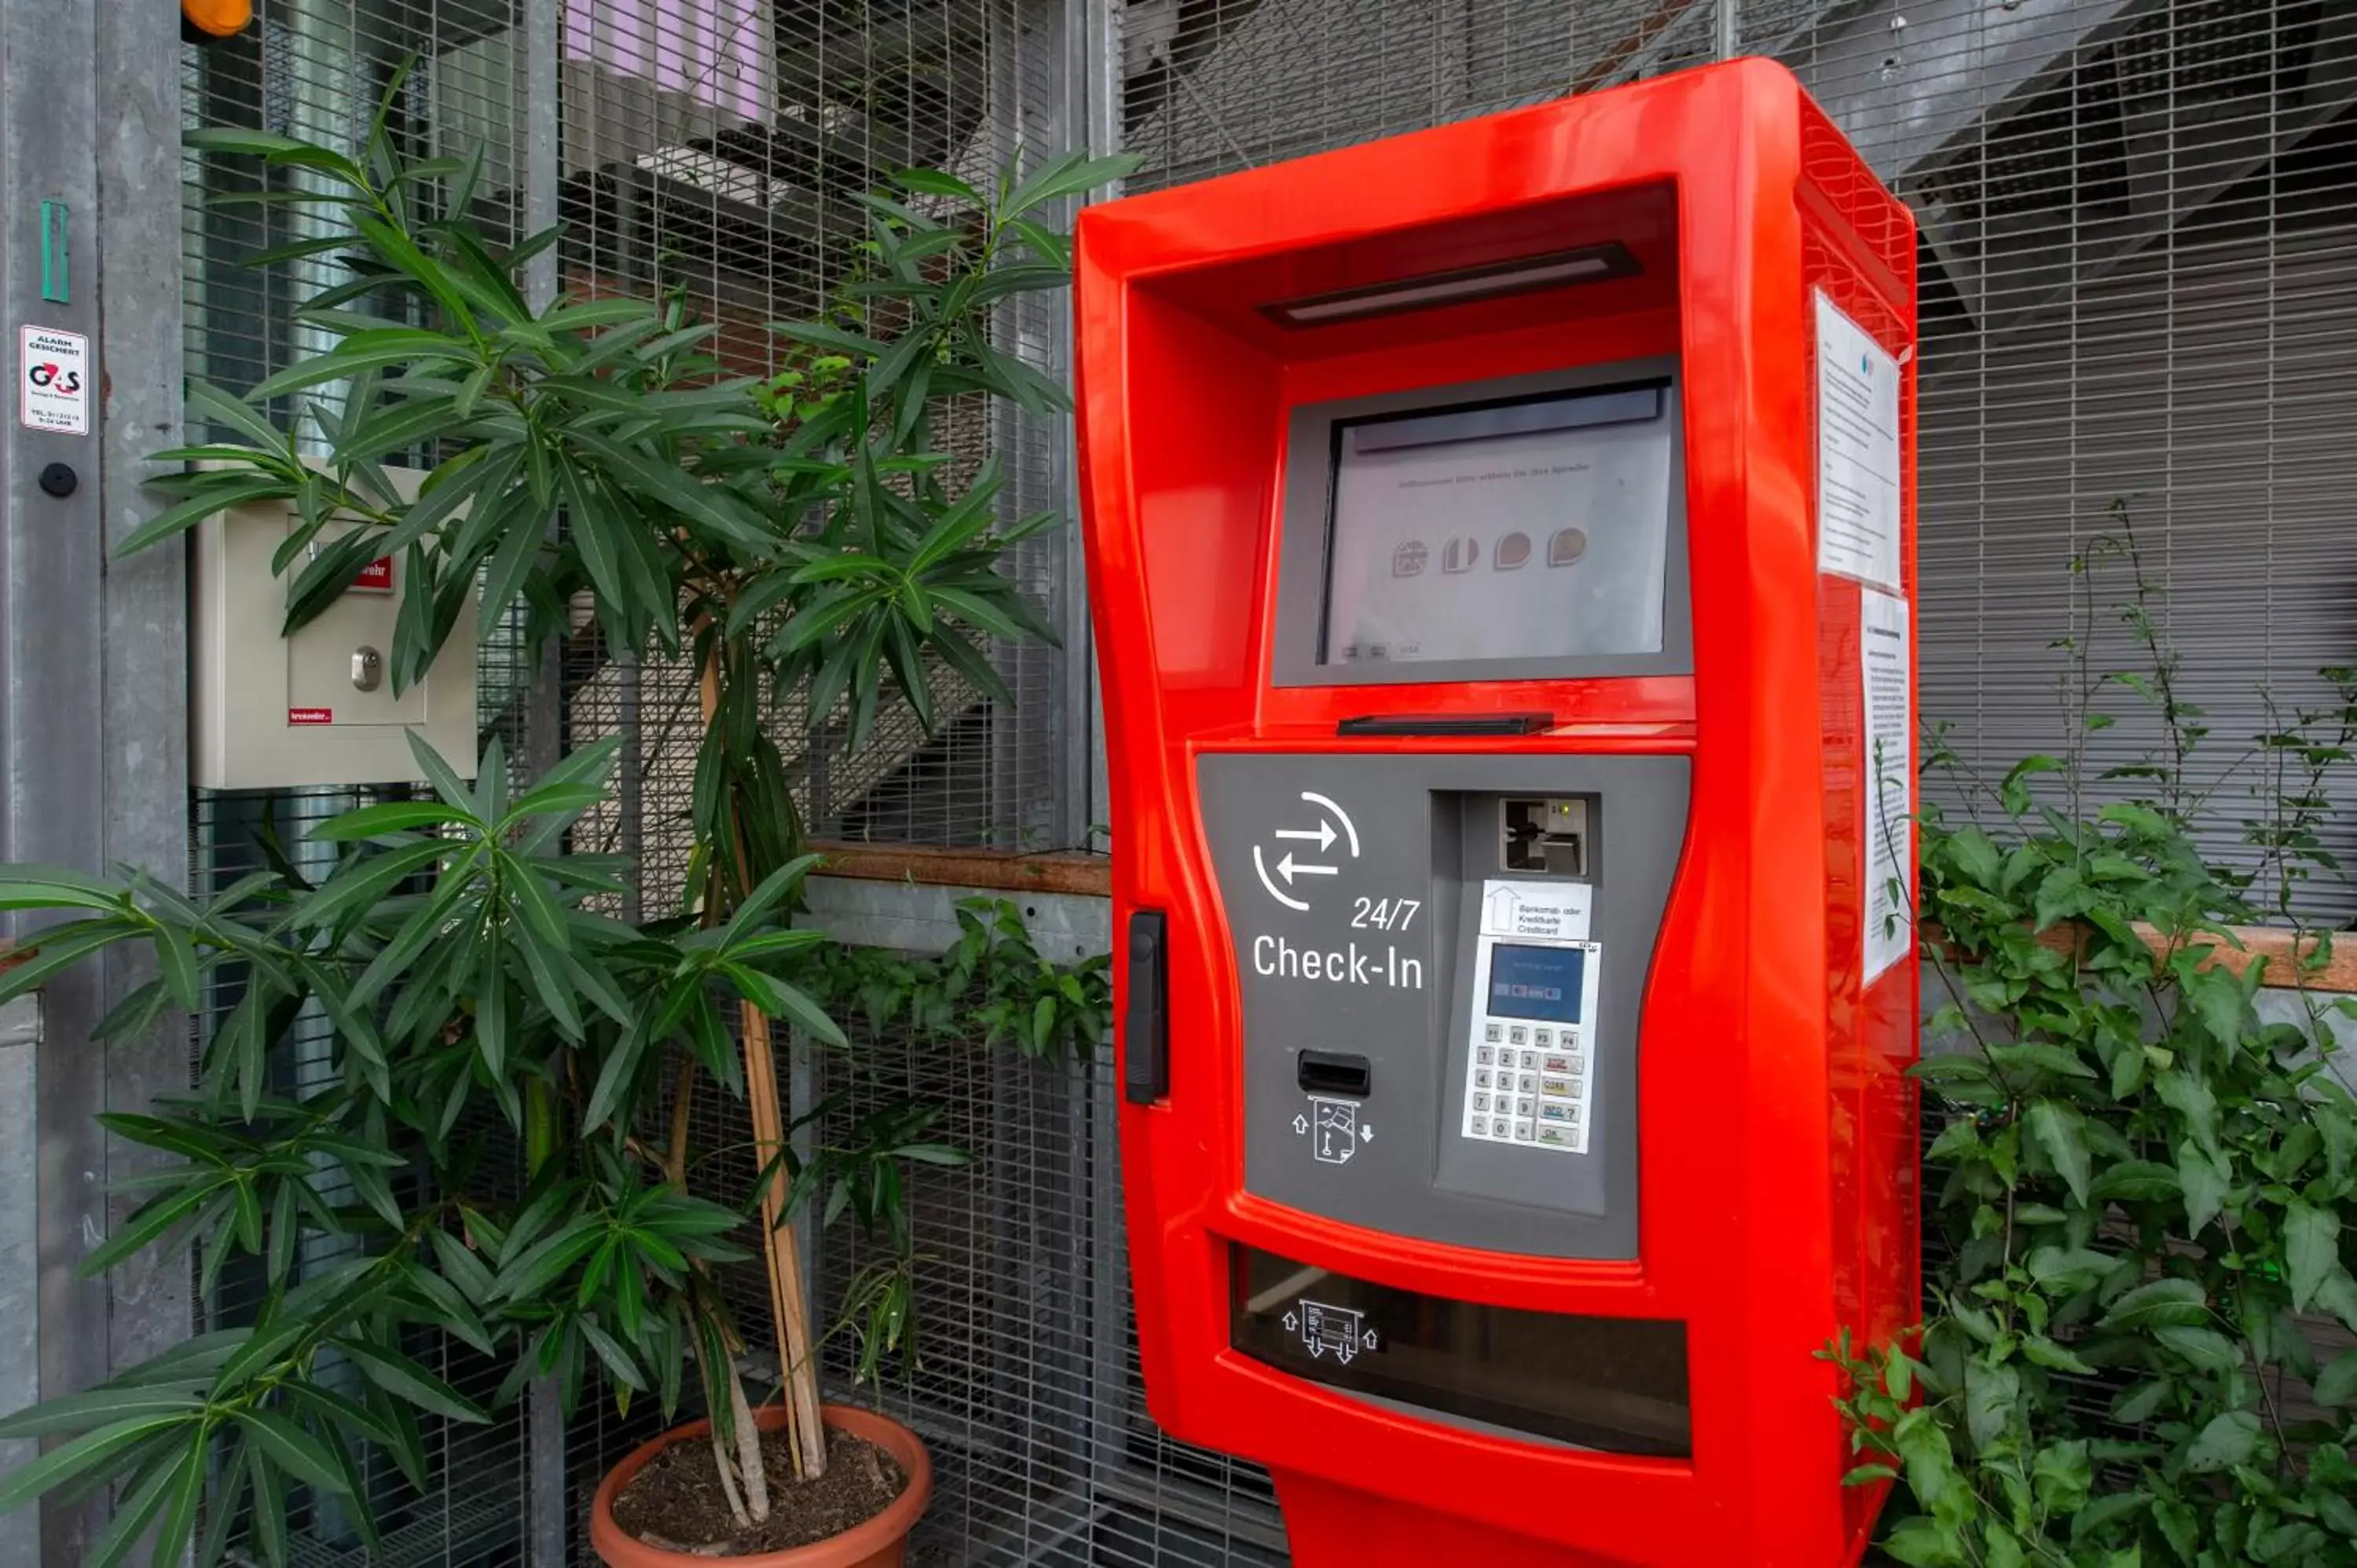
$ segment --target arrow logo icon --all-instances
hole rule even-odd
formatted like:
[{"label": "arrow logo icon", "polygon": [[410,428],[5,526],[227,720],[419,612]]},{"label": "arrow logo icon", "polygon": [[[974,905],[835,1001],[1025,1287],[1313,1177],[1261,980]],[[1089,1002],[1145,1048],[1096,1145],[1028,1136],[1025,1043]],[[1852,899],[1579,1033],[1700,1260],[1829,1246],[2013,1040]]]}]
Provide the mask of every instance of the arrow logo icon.
[{"label": "arrow logo icon", "polygon": [[1321,853],[1329,848],[1339,836],[1331,822],[1321,821],[1316,830],[1278,830],[1272,835],[1277,839],[1316,842]]},{"label": "arrow logo icon", "polygon": [[1290,886],[1297,875],[1339,875],[1339,868],[1330,865],[1297,863],[1289,850],[1279,862],[1277,869]]},{"label": "arrow logo icon", "polygon": [[[1316,846],[1314,852],[1321,854],[1333,851],[1338,843],[1346,843],[1349,858],[1356,861],[1361,850],[1355,823],[1339,803],[1316,791],[1303,790],[1299,798],[1318,813],[1315,827],[1273,829],[1270,835],[1279,848],[1292,842]],[[1298,860],[1289,848],[1273,866],[1265,858],[1265,845],[1255,843],[1252,850],[1253,865],[1264,887],[1278,904],[1301,913],[1311,908],[1306,898],[1294,896],[1299,876],[1339,876],[1340,865]]]}]

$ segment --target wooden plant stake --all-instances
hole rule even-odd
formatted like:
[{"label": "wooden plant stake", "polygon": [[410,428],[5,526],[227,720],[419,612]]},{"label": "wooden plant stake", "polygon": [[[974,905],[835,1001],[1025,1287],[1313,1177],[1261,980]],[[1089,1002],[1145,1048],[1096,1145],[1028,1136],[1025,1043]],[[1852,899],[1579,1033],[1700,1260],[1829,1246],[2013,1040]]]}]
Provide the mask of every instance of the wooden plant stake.
[{"label": "wooden plant stake", "polygon": [[[762,1189],[762,1253],[769,1283],[789,1435],[797,1475],[813,1478],[825,1471],[826,1447],[800,1271],[795,1227],[782,1219],[786,1186],[781,1168],[771,1172],[786,1145],[768,1015],[749,1002],[739,1002],[741,1048],[753,1135],[756,1175],[770,1174]],[[717,660],[706,661],[701,681],[701,709],[708,727],[719,702]]]}]

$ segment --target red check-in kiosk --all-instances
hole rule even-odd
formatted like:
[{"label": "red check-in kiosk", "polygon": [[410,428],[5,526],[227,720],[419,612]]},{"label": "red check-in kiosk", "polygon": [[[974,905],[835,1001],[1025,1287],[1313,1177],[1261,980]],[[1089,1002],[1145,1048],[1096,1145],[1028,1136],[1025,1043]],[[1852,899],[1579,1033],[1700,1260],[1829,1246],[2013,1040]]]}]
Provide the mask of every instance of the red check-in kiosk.
[{"label": "red check-in kiosk", "polygon": [[1085,524],[1111,763],[1126,1214],[1149,1407],[1173,1434],[1266,1465],[1301,1564],[1835,1564],[1858,1559],[1878,1495],[1839,1484],[1850,1463],[1821,1349],[1841,1330],[1884,1341],[1916,1316],[1915,975],[1910,930],[1914,226],[1781,68],[1746,60],[1114,202],[1083,212],[1076,246]]}]

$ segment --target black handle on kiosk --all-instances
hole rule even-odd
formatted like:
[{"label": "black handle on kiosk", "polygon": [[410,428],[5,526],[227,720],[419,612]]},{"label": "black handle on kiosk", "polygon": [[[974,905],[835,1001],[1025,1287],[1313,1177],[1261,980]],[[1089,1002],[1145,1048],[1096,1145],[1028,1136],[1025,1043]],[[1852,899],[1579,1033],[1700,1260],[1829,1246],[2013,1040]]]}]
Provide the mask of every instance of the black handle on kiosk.
[{"label": "black handle on kiosk", "polygon": [[1129,921],[1127,961],[1127,1004],[1125,1036],[1124,1090],[1125,1099],[1133,1104],[1149,1105],[1167,1098],[1169,1090],[1167,916],[1160,910],[1134,911]]}]

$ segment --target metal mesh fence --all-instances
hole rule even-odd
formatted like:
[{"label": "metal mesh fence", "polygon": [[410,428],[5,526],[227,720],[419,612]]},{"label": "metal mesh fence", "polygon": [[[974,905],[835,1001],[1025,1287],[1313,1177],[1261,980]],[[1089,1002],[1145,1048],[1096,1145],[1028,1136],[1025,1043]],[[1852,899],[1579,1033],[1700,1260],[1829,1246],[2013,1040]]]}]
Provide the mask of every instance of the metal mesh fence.
[{"label": "metal mesh fence", "polygon": [[[2077,554],[2125,513],[2169,595],[2165,618],[2214,736],[2197,772],[2225,853],[2240,839],[2245,737],[2319,693],[2313,670],[2348,661],[2357,563],[2333,536],[2357,461],[2338,366],[2356,338],[2357,13],[2322,0],[1132,0],[1113,8],[1114,117],[1148,188],[1695,64],[1734,45],[1788,60],[1922,221],[1921,553],[1923,706],[1978,767],[2067,742],[2055,685]],[[854,192],[909,163],[985,177],[1015,154],[1074,140],[1059,76],[1079,0],[558,0],[561,124],[555,159],[564,284],[583,293],[683,291],[746,371],[774,363],[767,321],[815,309],[845,273],[859,234]],[[1107,1063],[1060,1067],[887,1036],[794,1066],[795,1103],[842,1090],[845,1115],[903,1092],[942,1104],[973,1165],[928,1173],[919,1192],[920,1368],[879,1394],[933,1445],[941,1491],[917,1543],[924,1563],[1197,1563],[1282,1562],[1284,1543],[1265,1475],[1161,1438],[1145,1412],[1131,1326]],[[485,145],[494,220],[513,209],[529,162],[518,0],[264,0],[255,30],[188,59],[191,119],[334,136],[357,134],[395,59],[422,60],[402,106],[422,151]],[[867,755],[847,765],[837,733],[780,700],[798,795],[815,831],[872,839],[1044,847],[1076,841],[1084,826],[1060,783],[1085,733],[1066,659],[1050,649],[996,650],[1019,701],[1010,712],[969,693],[931,737],[898,714]],[[620,800],[586,831],[643,861],[648,911],[677,899],[698,708],[693,671],[604,649],[586,616],[542,686],[511,636],[484,649],[483,723],[516,746],[624,737]],[[290,307],[323,282],[298,263],[254,272],[240,257],[296,235],[289,208],[200,209],[193,196],[258,178],[232,160],[189,159],[188,295],[191,372],[242,388],[307,348]],[[455,1486],[410,1519],[431,1562],[520,1561],[525,1447],[512,1423],[479,1449],[445,1451]],[[1061,428],[978,410],[954,446],[1006,462],[1014,511],[1068,504]],[[197,801],[198,886],[235,875],[253,816],[325,811],[328,796]],[[567,1437],[570,1519],[608,1462],[655,1422],[587,1410]],[[810,1248],[822,1321],[832,1323],[869,1246],[840,1227]],[[1044,367],[1062,369],[1061,301],[1009,306],[1005,339]],[[1047,538],[1017,566],[1049,599],[1070,591],[1070,541]],[[695,1109],[698,1146],[724,1151],[747,1136],[741,1109],[715,1096]],[[2153,737],[2123,701],[2124,723],[2092,738],[2098,766],[2138,761]],[[767,1337],[767,1293],[750,1274],[733,1291],[750,1343]],[[716,1195],[750,1179],[716,1157],[705,1178]],[[2126,659],[2115,627],[2093,645],[2098,667]],[[838,1337],[827,1365],[838,1388],[852,1352]]]},{"label": "metal mesh fence", "polygon": [[[561,81],[562,270],[566,286],[580,295],[681,293],[699,317],[720,324],[716,352],[741,374],[774,371],[780,343],[765,324],[824,309],[856,265],[866,215],[855,198],[909,166],[941,167],[982,185],[1015,158],[1056,151],[1055,8],[1010,0],[564,1]],[[1060,789],[1067,693],[1066,661],[1055,649],[1008,646],[991,650],[1016,699],[1009,708],[942,671],[942,722],[929,736],[904,706],[886,714],[868,746],[847,756],[841,713],[810,715],[785,693],[776,720],[806,821],[823,836],[1015,848],[1060,847],[1074,833]],[[579,740],[620,732],[628,719],[645,781],[637,833],[653,886],[673,886],[683,863],[682,809],[698,725],[696,673],[683,662],[649,660],[630,667],[594,656],[576,660],[567,725]],[[1006,472],[1009,516],[1063,504],[1065,451],[1060,426],[974,406],[950,409],[936,436],[943,450],[975,462],[996,452]],[[1052,303],[1008,306],[999,330],[1007,348],[1046,367],[1058,352]],[[1050,606],[1060,596],[1071,541],[1054,536],[1026,545],[1011,566],[1016,578]]]},{"label": "metal mesh fence", "polygon": [[[2057,693],[2076,592],[2093,669],[2136,669],[2135,650],[2110,607],[2132,588],[2116,564],[2083,577],[2072,559],[2127,522],[2163,600],[2162,630],[2183,654],[2178,686],[2212,732],[2188,770],[2212,854],[2265,872],[2242,838],[2266,778],[2251,766],[2250,737],[2328,696],[2319,668],[2352,663],[2357,565],[2336,541],[2354,451],[2333,437],[2351,415],[2334,366],[2356,325],[2357,16],[2349,6],[2287,0],[1130,0],[1117,10],[1125,145],[1148,158],[1132,188],[1164,186],[1702,63],[1729,48],[1788,62],[1922,222],[1920,481],[1921,704],[1975,770],[2070,746],[2073,722]],[[1163,1444],[1137,1449],[1141,1475],[1232,1511],[1265,1498],[1263,1478]],[[2104,703],[2121,722],[2086,740],[2093,770],[2144,763],[2160,737],[2134,693],[2115,685]],[[2310,886],[2306,912],[2340,920],[2355,908],[2345,890]],[[2343,808],[2326,834],[2344,858],[2357,836]],[[2149,789],[2115,779],[2095,792]]]},{"label": "metal mesh fence", "polygon": [[[2352,454],[2331,435],[2349,417],[2344,392],[2323,368],[2343,357],[2357,315],[2351,252],[2357,37],[2347,6],[2177,0],[2170,4],[2050,5],[2013,14],[1980,7],[1873,7],[1849,23],[1813,27],[1794,40],[1790,57],[1923,222],[1921,492],[1924,713],[1954,722],[1960,750],[1982,770],[2067,743],[2054,649],[2075,590],[2094,596],[2093,669],[2138,668],[2123,626],[2104,608],[2132,587],[2117,564],[2074,580],[2070,557],[2129,523],[2149,574],[2168,589],[2162,624],[2185,660],[2177,682],[2212,731],[2188,770],[2192,790],[2206,798],[2212,850],[2264,871],[2237,841],[2269,777],[2251,765],[2249,740],[2279,714],[2319,702],[2319,667],[2350,662],[2352,565],[2336,542]],[[2097,768],[2139,764],[2160,742],[2148,709],[2116,689],[2106,704],[2123,722],[2088,741]],[[2337,919],[2352,913],[2346,891],[2314,887],[2314,912]],[[2343,854],[2351,841],[2345,809],[2328,833]]]},{"label": "metal mesh fence", "polygon": [[[2126,522],[2167,601],[2163,626],[2183,654],[2179,694],[2202,707],[2212,733],[2188,771],[2216,854],[2262,870],[2241,842],[2253,800],[2250,737],[2328,694],[2316,671],[2351,662],[2350,607],[2357,569],[2336,538],[2354,452],[2333,437],[2351,413],[2334,366],[2357,326],[2351,254],[2357,14],[2320,0],[1932,0],[1929,4],[1806,0],[1134,0],[1124,8],[1124,119],[1131,146],[1151,158],[1138,183],[1167,184],[1658,72],[1713,58],[1721,38],[1789,62],[1921,221],[1921,517],[1922,705],[1976,769],[2067,747],[2072,725],[2056,695],[2073,593],[2095,596],[2092,667],[2135,670],[2136,656],[2107,607],[2128,590],[2118,566],[2077,577],[2071,558]],[[2107,693],[2119,724],[2088,740],[2095,770],[2142,763],[2159,736],[2133,693]],[[2311,913],[2338,920],[2356,908],[2345,894],[2310,887]],[[2336,853],[2357,844],[2344,810],[2328,832]]]},{"label": "metal mesh fence", "polygon": [[[509,0],[442,0],[437,4],[361,4],[351,0],[262,0],[254,26],[234,39],[184,55],[183,99],[188,124],[264,129],[351,149],[363,138],[382,96],[405,62],[415,62],[391,115],[408,146],[424,156],[438,115],[511,113],[522,86],[512,70],[452,78],[436,64],[515,22]],[[301,301],[344,276],[333,264],[309,260],[253,268],[248,256],[321,231],[301,202],[219,201],[220,196],[301,190],[300,173],[264,172],[257,161],[185,155],[184,299],[188,373],[238,392],[325,343],[295,317]],[[360,1565],[522,1563],[528,1471],[522,1414],[512,1411],[488,1428],[425,1421],[430,1487],[418,1494],[382,1455],[364,1460],[385,1548],[373,1558],[332,1498],[290,1498],[294,1561],[308,1568],[356,1568]],[[298,866],[324,870],[333,853],[305,842],[309,829],[340,810],[406,790],[397,782],[376,789],[197,792],[190,809],[191,887],[214,892],[263,865],[262,834],[273,834]],[[522,652],[511,638],[490,639],[482,650],[484,713],[491,729],[520,744]],[[470,1396],[488,1403],[504,1371],[437,1336],[414,1335],[407,1352]],[[231,1262],[198,1309],[211,1327],[252,1321],[264,1286],[250,1260]],[[327,1063],[303,1047],[328,1036],[325,1018],[298,1019],[274,1090],[298,1097]],[[508,228],[518,195],[512,168],[488,174],[479,215],[497,231]],[[239,1001],[233,976],[216,983],[196,1025],[202,1037]],[[298,1271],[339,1261],[324,1252],[298,1258]]]}]

